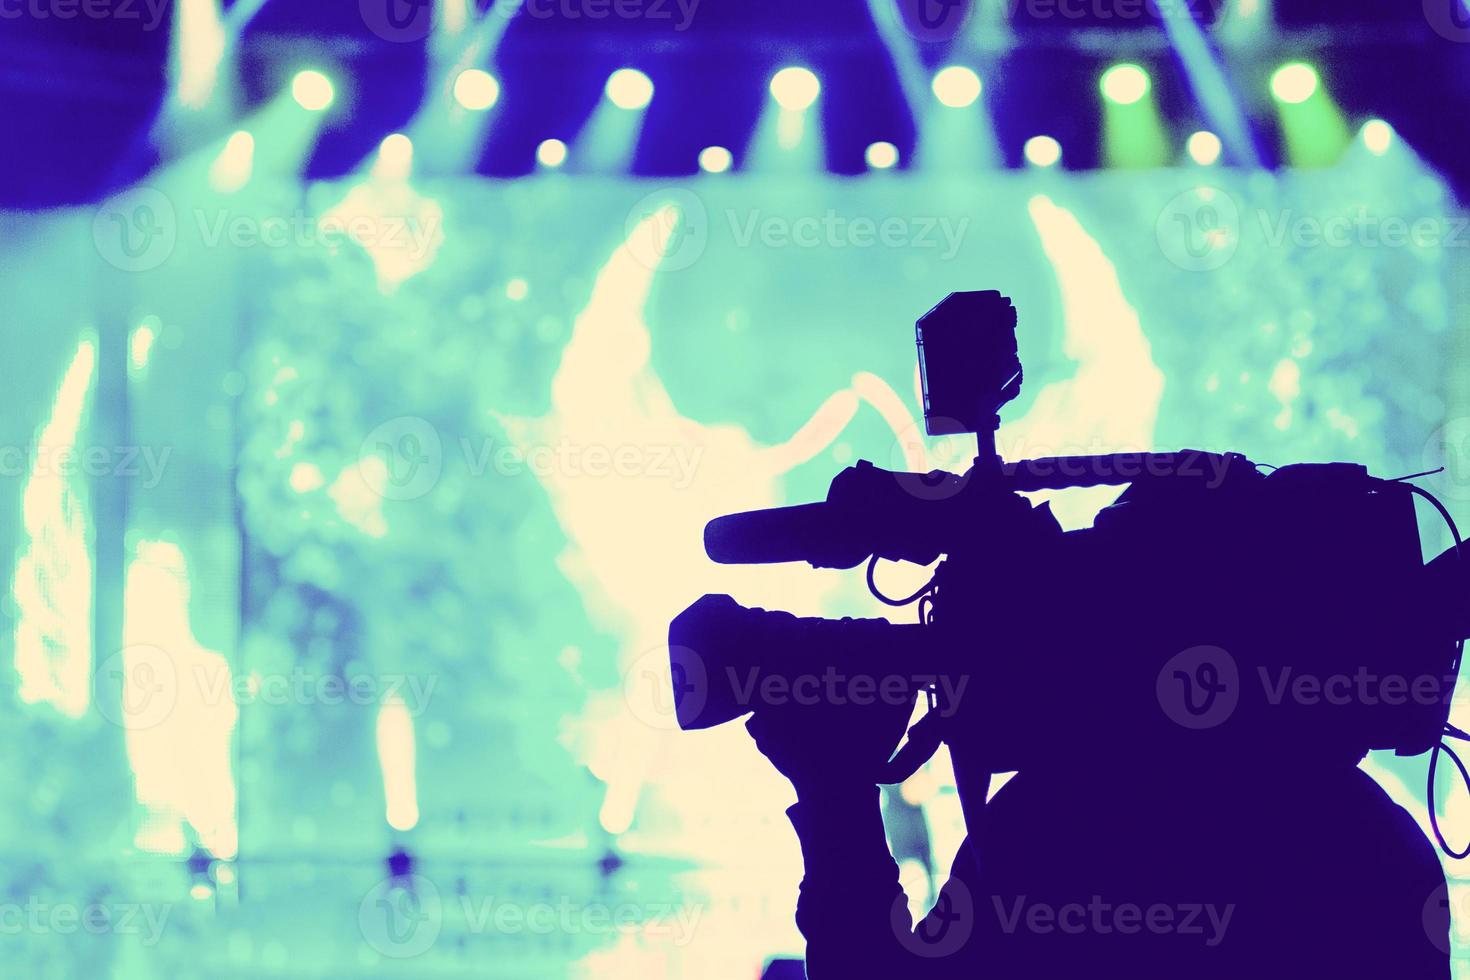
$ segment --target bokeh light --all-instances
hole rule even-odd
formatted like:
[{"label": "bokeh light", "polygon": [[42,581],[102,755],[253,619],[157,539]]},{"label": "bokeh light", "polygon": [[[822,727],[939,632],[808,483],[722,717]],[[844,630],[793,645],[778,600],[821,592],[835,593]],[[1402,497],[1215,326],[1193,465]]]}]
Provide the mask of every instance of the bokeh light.
[{"label": "bokeh light", "polygon": [[949,66],[936,73],[931,86],[936,97],[943,105],[953,108],[963,108],[975,103],[982,93],[983,87],[980,77],[970,68],[962,66]]},{"label": "bokeh light", "polygon": [[335,99],[335,88],[330,79],[320,71],[309,69],[296,73],[292,83],[292,96],[301,107],[309,111],[322,111],[329,107]]},{"label": "bokeh light", "polygon": [[1375,118],[1367,121],[1359,132],[1366,148],[1375,155],[1384,155],[1393,143],[1394,131],[1392,125],[1381,119]]},{"label": "bokeh light", "polygon": [[780,70],[771,78],[770,91],[772,96],[782,108],[792,111],[803,111],[809,108],[818,98],[821,88],[820,83],[816,75],[807,68],[791,66]]},{"label": "bokeh light", "polygon": [[536,152],[536,159],[541,166],[549,168],[557,168],[563,165],[568,155],[568,149],[565,143],[559,139],[552,138],[542,141],[538,146]]},{"label": "bokeh light", "polygon": [[635,110],[644,108],[651,102],[654,92],[654,86],[649,77],[639,70],[631,68],[621,68],[609,75],[605,90],[608,99],[619,108],[626,110]]},{"label": "bokeh light", "polygon": [[1108,100],[1121,105],[1130,105],[1137,102],[1149,93],[1151,86],[1149,75],[1145,70],[1136,64],[1122,63],[1109,68],[1100,78],[1100,88],[1103,94]]},{"label": "bokeh light", "polygon": [[1195,163],[1205,166],[1211,165],[1217,162],[1222,152],[1222,143],[1217,135],[1207,130],[1200,130],[1191,134],[1186,143],[1186,148],[1190,157]]},{"label": "bokeh light", "polygon": [[897,147],[891,142],[879,141],[871,144],[866,148],[865,159],[869,168],[876,170],[883,170],[890,169],[898,163],[899,155]]},{"label": "bokeh light", "polygon": [[704,148],[699,154],[698,161],[700,168],[705,172],[713,174],[727,172],[733,164],[733,157],[731,151],[724,147],[715,145]]},{"label": "bokeh light", "polygon": [[1061,146],[1055,138],[1047,135],[1038,135],[1027,140],[1023,148],[1025,158],[1033,167],[1048,168],[1057,164],[1061,158]]},{"label": "bokeh light", "polygon": [[1271,78],[1271,92],[1276,99],[1287,104],[1300,104],[1315,94],[1319,86],[1319,77],[1317,71],[1310,65],[1304,62],[1292,62],[1278,68]]},{"label": "bokeh light", "polygon": [[466,109],[473,111],[483,111],[492,107],[498,100],[500,93],[500,86],[498,80],[488,72],[477,68],[472,68],[461,72],[454,83],[454,96],[457,102]]}]

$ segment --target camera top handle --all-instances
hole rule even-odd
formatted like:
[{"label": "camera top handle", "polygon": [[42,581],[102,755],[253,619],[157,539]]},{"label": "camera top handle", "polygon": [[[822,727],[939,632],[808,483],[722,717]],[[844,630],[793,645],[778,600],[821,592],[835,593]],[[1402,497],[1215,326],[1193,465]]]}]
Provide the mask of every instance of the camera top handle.
[{"label": "camera top handle", "polygon": [[1260,474],[1253,463],[1241,454],[1218,455],[1194,449],[1171,453],[1141,452],[1043,458],[978,465],[962,475],[937,470],[925,474],[887,471],[864,460],[837,475],[824,502],[746,512],[714,518],[705,528],[705,549],[710,559],[722,564],[755,564],[800,561],[827,568],[852,568],[873,556],[929,564],[938,557],[956,525],[949,523],[976,493],[1037,491],[1125,484],[1151,477],[1218,479]]}]

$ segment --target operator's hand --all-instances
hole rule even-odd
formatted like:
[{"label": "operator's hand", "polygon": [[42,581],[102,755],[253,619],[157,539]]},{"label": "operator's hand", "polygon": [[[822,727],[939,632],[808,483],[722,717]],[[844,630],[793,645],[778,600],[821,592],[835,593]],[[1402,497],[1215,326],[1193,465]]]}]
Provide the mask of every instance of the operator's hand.
[{"label": "operator's hand", "polygon": [[899,703],[834,704],[770,705],[759,708],[745,725],[762,753],[792,782],[800,798],[833,791],[848,791],[872,786],[882,781],[884,768],[905,733],[914,705],[912,696]]}]

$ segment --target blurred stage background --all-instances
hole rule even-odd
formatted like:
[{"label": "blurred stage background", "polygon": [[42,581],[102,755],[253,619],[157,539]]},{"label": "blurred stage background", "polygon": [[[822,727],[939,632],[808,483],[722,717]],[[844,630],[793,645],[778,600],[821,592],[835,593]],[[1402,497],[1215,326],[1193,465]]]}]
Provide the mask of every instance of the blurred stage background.
[{"label": "blurred stage background", "polygon": [[[878,614],[857,573],[713,567],[701,553],[701,525],[719,513],[817,497],[838,469],[861,457],[895,468],[963,467],[966,447],[919,434],[912,321],[951,289],[998,288],[1016,298],[1027,382],[1000,435],[1006,457],[1188,447],[1240,451],[1262,462],[1351,459],[1389,477],[1448,465],[1428,482],[1462,518],[1470,496],[1465,362],[1469,232],[1462,210],[1470,16],[1455,0],[1385,12],[1380,4],[928,4],[553,3],[186,1],[72,7],[37,0],[6,21],[0,82],[9,134],[0,228],[3,361],[0,553],[6,556],[0,728],[12,762],[0,783],[0,975],[23,977],[756,977],[770,957],[801,953],[792,918],[801,861],[782,811],[792,797],[740,730],[676,734],[660,677],[668,618],[706,590],[806,614]],[[959,846],[961,821],[942,757],[888,799],[889,830],[916,908]],[[1372,757],[1364,766],[1427,827],[1422,760]],[[1084,525],[1112,493],[1083,491],[1055,500],[1066,524]],[[1456,946],[1470,948],[1470,908],[1455,884]],[[1467,828],[1456,801],[1444,800],[1452,840]],[[892,592],[925,573],[891,568]],[[1426,518],[1426,547],[1448,544]]]}]

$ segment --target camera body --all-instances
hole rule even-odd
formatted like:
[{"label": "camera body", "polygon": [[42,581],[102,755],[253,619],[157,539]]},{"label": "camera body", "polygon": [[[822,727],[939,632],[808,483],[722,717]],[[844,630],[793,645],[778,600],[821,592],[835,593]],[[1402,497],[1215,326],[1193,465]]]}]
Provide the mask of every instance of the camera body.
[{"label": "camera body", "polygon": [[[812,676],[868,677],[901,698],[927,693],[946,718],[942,736],[992,772],[1012,771],[1105,744],[1158,763],[1256,764],[1250,749],[1271,744],[1275,758],[1353,763],[1371,748],[1418,754],[1437,746],[1447,720],[1466,623],[1445,613],[1442,583],[1423,563],[1411,484],[1374,478],[1355,463],[1293,464],[1267,472],[1241,455],[1193,451],[1001,461],[994,451],[995,411],[1020,390],[1013,307],[997,292],[954,294],[920,319],[918,333],[929,432],[979,431],[979,454],[968,473],[893,473],[862,462],[837,475],[824,502],[720,517],[706,527],[706,550],[716,562],[801,562],[846,569],[881,558],[928,564],[943,556],[931,582],[918,594],[919,623],[902,627],[882,620],[822,620],[741,608],[728,597],[704,597],[672,623],[670,641],[678,721],[686,729],[709,727],[761,708],[759,678],[775,678],[783,691]],[[1046,506],[1032,506],[1024,491],[1125,483],[1128,489],[1087,528],[1064,533]]]}]

